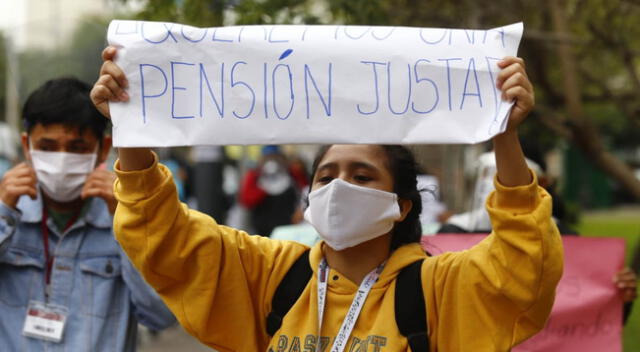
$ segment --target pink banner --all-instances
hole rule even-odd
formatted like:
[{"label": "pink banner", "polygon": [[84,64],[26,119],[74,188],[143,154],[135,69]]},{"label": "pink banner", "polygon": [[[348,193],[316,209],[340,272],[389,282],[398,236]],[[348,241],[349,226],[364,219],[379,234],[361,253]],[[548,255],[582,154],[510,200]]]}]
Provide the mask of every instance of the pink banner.
[{"label": "pink banner", "polygon": [[[617,238],[595,238],[571,236],[565,236],[563,239],[565,255],[564,273],[558,287],[555,303],[545,329],[513,350],[517,352],[622,352],[622,302],[617,289],[612,281],[614,276],[624,265],[624,240]],[[469,248],[481,241],[486,235],[472,235],[452,234],[450,235],[424,236],[422,241],[423,247],[433,255],[449,251],[457,251]]]}]

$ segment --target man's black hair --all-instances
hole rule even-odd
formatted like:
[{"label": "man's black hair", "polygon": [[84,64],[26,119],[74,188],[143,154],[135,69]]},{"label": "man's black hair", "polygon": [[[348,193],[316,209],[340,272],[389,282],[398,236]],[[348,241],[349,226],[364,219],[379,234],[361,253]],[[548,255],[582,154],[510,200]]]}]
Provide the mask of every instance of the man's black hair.
[{"label": "man's black hair", "polygon": [[[413,155],[410,150],[403,146],[399,145],[378,145],[383,149],[384,153],[387,158],[386,165],[393,178],[393,192],[397,194],[398,198],[410,200],[413,206],[403,221],[396,224],[393,230],[391,242],[391,249],[394,250],[405,244],[411,243],[420,242],[422,234],[422,228],[419,217],[422,210],[422,204],[420,191],[417,185],[418,166]],[[316,155],[312,168],[311,181],[309,187],[310,192],[317,169],[321,161],[331,146],[327,145],[321,148]]]},{"label": "man's black hair", "polygon": [[29,134],[38,123],[44,126],[52,124],[61,124],[67,127],[78,128],[80,135],[87,129],[91,130],[97,139],[101,142],[107,128],[108,122],[95,107],[91,101],[89,94],[92,86],[71,76],[49,80],[30,94],[25,103],[22,112],[24,128]]}]

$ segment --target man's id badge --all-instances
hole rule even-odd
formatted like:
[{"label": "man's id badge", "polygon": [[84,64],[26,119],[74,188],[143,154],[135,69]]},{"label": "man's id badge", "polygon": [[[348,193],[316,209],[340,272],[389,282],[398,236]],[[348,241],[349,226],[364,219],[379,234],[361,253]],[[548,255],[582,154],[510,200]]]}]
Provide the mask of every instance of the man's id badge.
[{"label": "man's id badge", "polygon": [[69,311],[66,307],[34,301],[30,301],[27,311],[25,322],[23,329],[23,335],[30,337],[54,342],[58,343],[62,340],[66,319]]}]

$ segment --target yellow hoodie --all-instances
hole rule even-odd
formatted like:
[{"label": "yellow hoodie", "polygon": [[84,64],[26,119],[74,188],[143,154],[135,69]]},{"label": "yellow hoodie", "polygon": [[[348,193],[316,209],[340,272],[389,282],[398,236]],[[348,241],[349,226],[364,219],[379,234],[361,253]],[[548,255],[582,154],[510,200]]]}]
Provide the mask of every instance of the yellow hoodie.
[{"label": "yellow hoodie", "polygon": [[[317,325],[317,269],[322,256],[322,242],[310,249],[310,264],[314,273],[303,293],[286,316],[279,331],[272,338],[266,334],[266,320],[274,291],[295,260],[307,249],[304,245],[254,236],[218,224],[208,216],[189,209],[179,202],[169,170],[156,162],[149,169],[131,172],[119,171],[115,189],[119,202],[114,223],[117,239],[146,280],[156,289],[187,331],[204,343],[220,351],[256,352],[261,351],[288,352],[315,352]],[[431,351],[506,351],[543,328],[553,303],[555,289],[562,272],[562,249],[559,234],[551,218],[551,197],[533,181],[531,185],[509,188],[496,184],[497,191],[489,197],[487,204],[494,228],[493,234],[470,250],[427,258],[422,265],[422,283],[426,303]],[[349,352],[410,351],[406,339],[400,335],[395,321],[394,296],[396,277],[400,269],[425,255],[418,243],[402,246],[393,252],[367,299],[345,349]],[[358,287],[335,270],[331,270],[320,342],[323,350],[328,352]]]}]

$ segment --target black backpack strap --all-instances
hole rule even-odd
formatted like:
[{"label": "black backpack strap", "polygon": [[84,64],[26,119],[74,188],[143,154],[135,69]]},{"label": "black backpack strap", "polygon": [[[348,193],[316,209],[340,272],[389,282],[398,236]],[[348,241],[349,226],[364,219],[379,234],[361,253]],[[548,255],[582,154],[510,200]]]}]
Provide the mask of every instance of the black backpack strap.
[{"label": "black backpack strap", "polygon": [[280,328],[284,317],[295,303],[304,290],[312,276],[312,270],[309,263],[309,250],[306,250],[293,264],[278,286],[272,299],[272,311],[267,315],[266,325],[266,329],[269,336],[273,336]]},{"label": "black backpack strap", "polygon": [[429,344],[424,294],[422,289],[421,268],[424,259],[420,259],[402,269],[398,275],[396,282],[395,297],[395,311],[396,323],[401,334],[407,338],[412,352],[429,352]]}]

